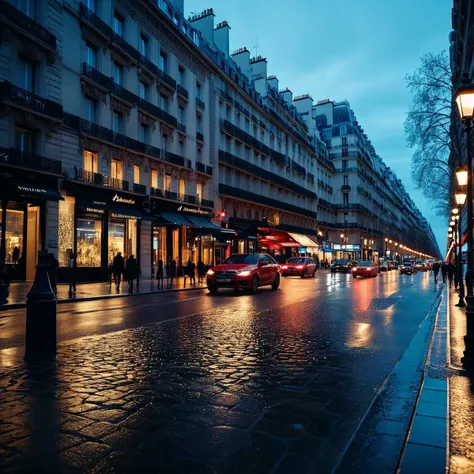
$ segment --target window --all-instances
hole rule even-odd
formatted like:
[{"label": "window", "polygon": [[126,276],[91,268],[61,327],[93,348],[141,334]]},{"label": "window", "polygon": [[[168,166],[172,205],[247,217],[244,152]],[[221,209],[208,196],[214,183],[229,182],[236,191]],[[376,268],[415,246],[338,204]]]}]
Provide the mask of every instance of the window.
[{"label": "window", "polygon": [[142,81],[140,81],[139,84],[139,94],[140,98],[145,99],[143,100],[148,100],[149,92],[149,85],[146,83]]},{"label": "window", "polygon": [[185,69],[181,66],[179,66],[178,71],[178,84],[181,84],[179,85],[184,86],[185,82]]},{"label": "window", "polygon": [[146,35],[142,34],[140,36],[139,46],[139,50],[142,55],[146,57],[148,56],[148,38]]},{"label": "window", "polygon": [[198,146],[197,149],[197,157],[196,157],[198,162],[202,163],[202,150],[201,146]]},{"label": "window", "polygon": [[167,112],[168,112],[168,98],[166,95],[162,94],[160,94],[159,99],[159,105],[161,109]]},{"label": "window", "polygon": [[344,206],[348,206],[349,204],[349,193],[344,193],[343,196],[343,202]]},{"label": "window", "polygon": [[165,134],[163,134],[162,137],[162,148],[164,152],[167,152],[168,150],[168,136]]},{"label": "window", "polygon": [[185,145],[184,141],[180,140],[178,145],[179,147],[178,151],[180,156],[185,157]]},{"label": "window", "polygon": [[84,219],[78,218],[76,230],[77,252],[76,262],[78,267],[101,267],[101,243],[102,221],[98,219]]},{"label": "window", "polygon": [[196,115],[196,128],[198,132],[202,132],[202,115],[198,113]]},{"label": "window", "polygon": [[203,184],[201,183],[197,183],[196,186],[196,194],[197,202],[200,203],[200,202],[203,197]]},{"label": "window", "polygon": [[163,72],[167,72],[167,67],[168,67],[167,63],[168,59],[167,55],[165,52],[161,51],[160,54],[159,63],[159,67]]},{"label": "window", "polygon": [[179,123],[184,124],[185,124],[186,120],[185,115],[185,109],[183,106],[179,106],[178,113],[178,119]]},{"label": "window", "polygon": [[85,3],[88,9],[95,13],[96,11],[96,0],[85,0]]},{"label": "window", "polygon": [[348,150],[347,148],[343,148],[342,151],[342,157],[348,157]]},{"label": "window", "polygon": [[343,137],[342,140],[342,145],[343,147],[347,146],[347,137]]},{"label": "window", "polygon": [[92,67],[96,68],[97,66],[97,48],[92,43],[88,42],[86,42],[85,51],[85,62]]},{"label": "window", "polygon": [[111,162],[111,177],[115,179],[119,179],[121,180],[123,175],[122,170],[122,163],[121,161],[116,159],[112,159]]},{"label": "window", "polygon": [[144,143],[148,143],[149,141],[149,126],[145,124],[141,123],[140,122],[139,131],[139,141],[143,142]]},{"label": "window", "polygon": [[116,62],[114,62],[113,71],[114,82],[117,84],[121,85],[123,82],[123,66],[120,64]]},{"label": "window", "polygon": [[182,177],[179,181],[179,192],[181,200],[183,200],[185,194],[186,188],[185,180]]},{"label": "window", "polygon": [[116,112],[114,112],[113,115],[113,131],[116,133],[122,133],[123,129],[123,114]]},{"label": "window", "polygon": [[202,100],[202,87],[200,83],[198,81],[196,84],[196,97],[201,100]]},{"label": "window", "polygon": [[35,93],[35,64],[31,61],[25,58],[19,58],[18,81],[18,86],[26,90],[31,93]]},{"label": "window", "polygon": [[344,213],[344,223],[347,223],[348,221],[348,213]]},{"label": "window", "polygon": [[348,185],[348,177],[346,174],[343,178],[344,182],[343,183],[344,185]]},{"label": "window", "polygon": [[36,0],[17,0],[17,8],[26,15],[33,19],[37,18],[36,17]]},{"label": "window", "polygon": [[83,162],[84,170],[93,173],[97,173],[99,172],[98,167],[98,154],[87,150],[85,150],[84,153],[83,158]]},{"label": "window", "polygon": [[150,180],[150,186],[155,189],[158,188],[158,170],[154,169],[151,169]]},{"label": "window", "polygon": [[134,184],[140,184],[140,177],[141,173],[140,166],[136,164],[133,165],[133,170]]},{"label": "window", "polygon": [[25,153],[35,153],[35,131],[16,125],[15,128],[15,145],[16,149],[21,151]]},{"label": "window", "polygon": [[165,177],[164,186],[164,190],[168,192],[171,192],[172,184],[172,179],[170,174],[166,174]]},{"label": "window", "polygon": [[85,119],[94,123],[96,122],[97,102],[89,97],[85,97],[84,100],[84,117]]},{"label": "window", "polygon": [[342,160],[342,171],[347,171],[347,160]]},{"label": "window", "polygon": [[125,20],[123,16],[121,15],[116,11],[114,14],[113,28],[114,32],[118,34],[122,39],[125,35]]},{"label": "window", "polygon": [[340,125],[340,135],[346,135],[347,133],[347,129],[346,125],[342,125],[341,127]]}]

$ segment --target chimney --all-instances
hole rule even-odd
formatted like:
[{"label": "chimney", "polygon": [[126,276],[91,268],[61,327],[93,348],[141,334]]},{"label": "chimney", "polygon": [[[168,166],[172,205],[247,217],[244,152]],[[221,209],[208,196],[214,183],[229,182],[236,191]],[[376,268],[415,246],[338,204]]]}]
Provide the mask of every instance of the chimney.
[{"label": "chimney", "polygon": [[229,37],[230,27],[227,21],[223,21],[218,24],[214,30],[214,42],[217,47],[220,51],[224,53],[227,58],[229,57]]},{"label": "chimney", "polygon": [[315,123],[313,119],[313,101],[312,97],[308,94],[304,94],[294,98],[293,103],[296,107],[297,111],[301,116],[308,128],[310,135],[314,135],[316,128]]},{"label": "chimney", "polygon": [[259,55],[259,56],[251,58],[250,62],[250,66],[252,69],[252,79],[254,82],[254,86],[257,92],[263,97],[267,97],[267,88],[266,84],[267,72],[267,59]]},{"label": "chimney", "polygon": [[292,105],[293,101],[293,96],[292,91],[287,88],[279,92],[282,97],[287,103],[287,104]]},{"label": "chimney", "polygon": [[250,65],[250,52],[246,47],[242,47],[232,52],[231,56],[234,61],[241,70],[243,74],[245,74],[250,82],[252,79],[252,71]]},{"label": "chimney", "polygon": [[212,8],[204,10],[202,13],[197,14],[193,16],[188,19],[196,29],[200,31],[204,39],[212,46],[214,43],[214,16],[213,9]]},{"label": "chimney", "polygon": [[278,92],[278,88],[279,82],[276,76],[274,75],[272,75],[267,77],[267,84],[276,91]]}]

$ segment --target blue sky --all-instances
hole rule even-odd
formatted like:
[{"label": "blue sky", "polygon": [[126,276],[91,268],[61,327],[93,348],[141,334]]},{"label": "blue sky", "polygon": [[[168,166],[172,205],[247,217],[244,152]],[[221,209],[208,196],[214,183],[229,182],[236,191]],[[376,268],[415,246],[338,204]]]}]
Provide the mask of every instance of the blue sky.
[{"label": "blue sky", "polygon": [[413,72],[420,64],[420,56],[428,52],[436,52],[449,49],[448,36],[451,29],[451,16],[452,0],[294,0],[290,2],[281,0],[185,0],[185,14],[198,13],[207,8],[214,8],[215,24],[226,19],[231,27],[230,37],[231,51],[245,45],[253,53],[258,42],[258,53],[268,59],[268,74],[278,76],[280,88],[289,87],[295,95],[310,93],[315,101],[322,99],[349,100],[362,126],[382,158],[397,174],[421,211],[433,227],[442,255],[445,250],[447,222],[434,213],[430,204],[415,187],[411,179],[411,149],[406,147],[403,124],[410,102],[410,95],[405,86],[404,75]]}]

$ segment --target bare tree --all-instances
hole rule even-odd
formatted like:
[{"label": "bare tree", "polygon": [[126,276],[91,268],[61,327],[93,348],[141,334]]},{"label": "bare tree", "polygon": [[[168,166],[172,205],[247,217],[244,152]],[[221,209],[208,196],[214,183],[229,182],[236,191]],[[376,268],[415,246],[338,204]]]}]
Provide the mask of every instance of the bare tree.
[{"label": "bare tree", "polygon": [[411,75],[405,75],[407,87],[412,94],[412,101],[405,122],[405,135],[409,146],[414,149],[412,160],[412,177],[417,188],[421,190],[426,198],[430,200],[439,215],[449,214],[454,192],[453,185],[453,179],[455,168],[460,164],[464,144],[453,105],[453,97],[454,91],[448,53],[443,51],[437,54],[429,53],[421,57],[421,66]]}]

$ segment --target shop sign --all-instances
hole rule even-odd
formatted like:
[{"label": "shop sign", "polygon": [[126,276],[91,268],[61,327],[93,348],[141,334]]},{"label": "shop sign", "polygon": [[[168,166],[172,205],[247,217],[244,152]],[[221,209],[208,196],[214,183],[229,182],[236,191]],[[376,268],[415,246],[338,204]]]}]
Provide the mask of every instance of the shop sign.
[{"label": "shop sign", "polygon": [[333,244],[333,249],[335,250],[339,250],[356,251],[360,250],[360,244],[343,244],[345,245],[337,244]]},{"label": "shop sign", "polygon": [[135,205],[136,201],[134,199],[122,197],[117,194],[115,194],[115,195],[112,199],[113,202],[122,203],[126,204]]},{"label": "shop sign", "polygon": [[21,191],[33,193],[42,194],[46,194],[47,192],[48,191],[42,188],[31,187],[19,186],[18,186],[18,189]]},{"label": "shop sign", "polygon": [[112,217],[110,218],[125,219],[136,219],[138,220],[142,218],[139,216],[132,216],[119,213],[111,212],[110,216]]},{"label": "shop sign", "polygon": [[105,210],[101,209],[97,209],[92,207],[86,207],[85,210],[86,213],[101,214],[105,214]]},{"label": "shop sign", "polygon": [[180,205],[177,209],[178,212],[189,213],[198,215],[211,217],[212,216],[212,212],[208,210]]}]

